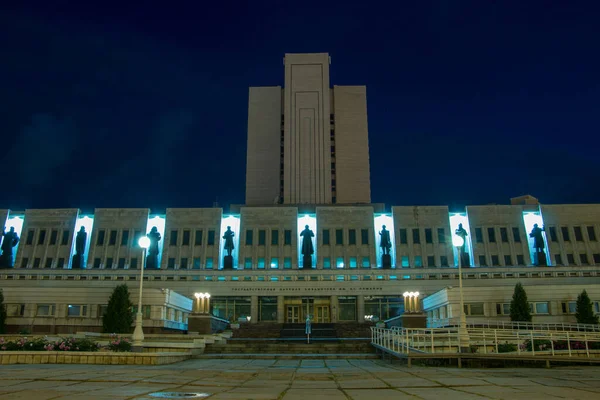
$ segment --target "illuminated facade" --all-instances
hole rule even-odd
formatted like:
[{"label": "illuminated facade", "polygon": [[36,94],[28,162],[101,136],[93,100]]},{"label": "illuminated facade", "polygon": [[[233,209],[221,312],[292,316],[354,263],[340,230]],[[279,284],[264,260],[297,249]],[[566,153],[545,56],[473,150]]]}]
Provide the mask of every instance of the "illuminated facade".
[{"label": "illuminated facade", "polygon": [[[522,282],[536,311],[533,322],[575,322],[571,307],[578,294],[585,288],[593,301],[600,302],[600,205],[541,205],[530,196],[514,199],[510,205],[469,206],[462,210],[450,210],[445,206],[391,206],[370,203],[365,87],[329,87],[328,54],[285,55],[285,88],[250,88],[246,205],[232,206],[230,214],[219,208],[169,209],[157,215],[149,209],[98,209],[86,214],[77,209],[0,211],[0,219],[22,238],[14,249],[14,268],[0,270],[0,282],[9,311],[8,326],[98,325],[99,309],[107,304],[109,292],[118,284],[127,283],[135,297],[144,260],[137,239],[155,228],[162,238],[158,245],[158,268],[144,271],[144,288],[151,290],[173,290],[191,300],[196,292],[210,293],[212,314],[232,321],[242,317],[251,322],[299,323],[312,314],[314,322],[362,322],[376,318],[386,320],[424,309],[431,323],[459,315],[455,305],[459,254],[451,239],[462,226],[468,263],[462,273],[469,318],[506,319],[505,304],[509,303],[515,283]],[[73,269],[76,233],[82,227],[88,232],[82,269]],[[300,234],[307,226],[313,233],[312,268],[305,268]],[[537,244],[543,243],[547,266],[539,262],[531,233],[535,224],[546,229]],[[223,235],[229,226],[233,234],[232,269],[225,268]],[[383,268],[381,239],[383,225],[389,231],[391,268]],[[163,305],[153,304],[155,315],[169,315],[167,299]],[[69,318],[69,305],[85,306],[86,312]],[[405,298],[410,298],[411,307],[405,307]]]}]

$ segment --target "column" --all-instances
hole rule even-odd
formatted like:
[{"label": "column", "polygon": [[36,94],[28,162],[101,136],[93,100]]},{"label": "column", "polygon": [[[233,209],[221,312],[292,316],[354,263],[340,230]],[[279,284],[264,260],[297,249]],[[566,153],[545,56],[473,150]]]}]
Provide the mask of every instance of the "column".
[{"label": "column", "polygon": [[358,295],[357,298],[357,321],[360,323],[366,322],[364,320],[365,311],[364,296],[362,295]]},{"label": "column", "polygon": [[277,296],[277,322],[280,323],[284,323],[285,321],[285,313],[284,300],[284,296]]},{"label": "column", "polygon": [[333,323],[337,323],[338,317],[339,307],[338,296],[331,296],[330,299],[330,310],[331,316],[330,321]]},{"label": "column", "polygon": [[259,306],[258,297],[257,295],[253,295],[252,297],[251,295],[251,318],[250,323],[254,324],[258,322],[259,314]]}]

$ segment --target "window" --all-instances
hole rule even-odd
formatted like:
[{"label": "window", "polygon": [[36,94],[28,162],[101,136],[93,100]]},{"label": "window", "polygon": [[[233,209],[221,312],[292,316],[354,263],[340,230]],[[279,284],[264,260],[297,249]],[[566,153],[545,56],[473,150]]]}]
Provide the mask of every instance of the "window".
[{"label": "window", "polygon": [[403,268],[407,268],[410,267],[409,257],[407,256],[402,256],[401,261],[401,265]]},{"label": "window", "polygon": [[433,242],[432,239],[432,230],[430,228],[426,228],[425,230],[425,234],[426,242],[427,244],[431,244]]},{"label": "window", "polygon": [[201,264],[201,260],[200,257],[194,257],[193,260],[193,264],[192,268],[195,269],[200,269]]},{"label": "window", "polygon": [[129,241],[129,230],[123,230],[121,234],[121,246],[127,246]]},{"label": "window", "polygon": [[126,259],[122,257],[118,259],[117,269],[125,269]]},{"label": "window", "polygon": [[195,232],[194,245],[197,246],[198,246],[202,245],[203,237],[203,231],[201,230],[196,230]]},{"label": "window", "polygon": [[271,231],[271,245],[278,245],[279,237],[279,235],[278,230],[275,229]]},{"label": "window", "polygon": [[349,245],[356,245],[356,230],[354,229],[349,229]]},{"label": "window", "polygon": [[427,266],[430,267],[434,267],[435,265],[435,257],[433,256],[427,256]]},{"label": "window", "polygon": [[521,242],[519,228],[517,227],[513,227],[512,230],[514,242],[518,243]]},{"label": "window", "polygon": [[587,255],[588,254],[583,253],[579,255],[581,264],[584,265],[589,265],[589,261]]},{"label": "window", "polygon": [[501,227],[500,230],[501,236],[501,240],[503,243],[507,243],[508,241],[508,237],[507,228],[503,227]]},{"label": "window", "polygon": [[291,245],[292,243],[292,237],[291,230],[284,230],[284,245]]},{"label": "window", "polygon": [[324,257],[323,260],[323,269],[331,269],[331,258],[327,257]]},{"label": "window", "polygon": [[494,266],[498,266],[500,265],[499,260],[499,256],[497,255],[492,255],[492,265]]},{"label": "window", "polygon": [[105,230],[99,230],[98,233],[96,245],[98,246],[102,246],[104,245],[105,237]]},{"label": "window", "polygon": [[137,269],[137,265],[138,259],[134,257],[130,259],[130,264],[129,268],[132,269]]},{"label": "window", "polygon": [[524,256],[522,254],[518,254],[517,257],[517,264],[521,266],[524,265],[525,265]]},{"label": "window", "polygon": [[87,306],[83,305],[70,305],[69,303],[68,307],[67,316],[70,317],[82,317],[87,316]]},{"label": "window", "polygon": [[440,256],[440,263],[442,267],[446,267],[449,266],[448,261],[448,257],[446,256]]},{"label": "window", "polygon": [[174,269],[175,267],[175,258],[171,257],[172,258],[168,258],[167,267],[167,269]]},{"label": "window", "polygon": [[58,233],[58,231],[53,229],[54,230],[51,230],[50,240],[49,245],[56,245]]},{"label": "window", "polygon": [[43,245],[45,241],[46,234],[46,230],[45,229],[41,229],[38,236],[38,245]]},{"label": "window", "polygon": [[510,315],[510,303],[497,303],[496,306],[496,313],[499,315]]},{"label": "window", "polygon": [[561,254],[555,254],[555,261],[557,265],[564,265],[563,262]]},{"label": "window", "polygon": [[169,241],[169,245],[172,246],[177,246],[178,238],[178,232],[177,230],[173,230],[170,232]]},{"label": "window", "polygon": [[39,304],[38,306],[37,304],[36,316],[53,316],[55,311],[55,306],[50,304]]},{"label": "window", "polygon": [[99,269],[101,265],[101,258],[94,258],[93,267],[95,269]]},{"label": "window", "polygon": [[572,254],[567,254],[567,257],[568,265],[574,265],[575,263],[574,259],[574,255]]},{"label": "window", "polygon": [[583,237],[581,227],[577,226],[575,227],[574,228],[575,240],[581,242],[583,241]]},{"label": "window", "polygon": [[322,234],[323,239],[322,240],[322,244],[325,245],[329,245],[330,243],[330,231],[327,229],[323,229]]},{"label": "window", "polygon": [[253,243],[253,231],[251,230],[246,230],[245,239],[245,244],[248,245],[252,245]]},{"label": "window", "polygon": [[244,269],[252,269],[252,258],[250,257],[246,257],[244,260]]},{"label": "window", "polygon": [[112,230],[110,231],[109,240],[109,246],[113,246],[116,245],[117,237],[117,232],[116,230]]},{"label": "window", "polygon": [[557,234],[556,227],[550,227],[549,229],[551,240],[551,241],[555,242],[559,241],[557,239]]},{"label": "window", "polygon": [[422,257],[420,256],[415,256],[415,266],[418,267],[422,267]]},{"label": "window", "polygon": [[279,262],[278,258],[272,256],[270,266],[273,269],[278,269],[279,267]]},{"label": "window", "polygon": [[357,258],[355,257],[350,257],[349,262],[349,267],[352,268],[357,268]]},{"label": "window", "polygon": [[530,307],[530,312],[533,314],[549,314],[549,310],[548,303],[546,302],[531,302],[533,303],[529,303]]},{"label": "window", "polygon": [[65,264],[65,258],[60,258],[58,259],[57,268],[59,269],[63,269]]},{"label": "window", "polygon": [[488,241],[491,243],[495,243],[496,242],[495,233],[495,229],[492,227],[488,227],[490,228],[487,228],[488,237]]},{"label": "window", "polygon": [[600,253],[597,253],[593,254],[594,263],[596,264],[600,264]]},{"label": "window", "polygon": [[212,257],[208,257],[207,256],[206,261],[205,269],[213,269],[213,259]]},{"label": "window", "polygon": [[265,267],[265,258],[261,257],[258,258],[257,268],[260,269],[264,269]]},{"label": "window", "polygon": [[369,230],[367,229],[361,229],[361,244],[366,245],[370,244],[369,243]]},{"label": "window", "polygon": [[513,265],[511,256],[509,255],[505,255],[504,258],[504,264],[507,266],[511,266]]},{"label": "window", "polygon": [[141,238],[142,234],[142,232],[138,230],[135,230],[134,233],[134,238],[133,242],[131,246],[135,248],[140,248],[139,245],[139,239]]},{"label": "window", "polygon": [[575,301],[571,301],[569,302],[562,302],[561,305],[562,313],[565,314],[575,314],[576,312],[576,303]]},{"label": "window", "polygon": [[439,228],[437,229],[438,241],[440,243],[446,243],[446,239],[445,232],[444,228]]},{"label": "window", "polygon": [[561,233],[563,237],[563,241],[567,241],[566,242],[570,241],[568,227],[561,227]]},{"label": "window", "polygon": [[184,230],[183,232],[182,241],[182,245],[185,246],[189,246],[190,242],[190,231],[188,230]]},{"label": "window", "polygon": [[45,268],[52,268],[52,264],[53,260],[51,257],[47,257],[49,258],[46,258],[45,263]]},{"label": "window", "polygon": [[258,232],[258,245],[260,246],[264,246],[267,240],[267,233],[264,229],[260,229]]},{"label": "window", "polygon": [[33,268],[38,269],[36,268],[40,268],[41,260],[41,258],[37,257],[38,258],[34,258]]},{"label": "window", "polygon": [[479,255],[479,265],[483,267],[486,266],[487,266],[487,262],[486,257],[485,255]]},{"label": "window", "polygon": [[399,232],[400,236],[400,243],[403,244],[407,244],[407,230],[403,228],[402,230],[401,228]]},{"label": "window", "polygon": [[343,245],[343,230],[341,229],[336,229],[336,245]]},{"label": "window", "polygon": [[291,269],[292,267],[291,258],[289,257],[285,257],[284,260],[284,269]]},{"label": "window", "polygon": [[412,238],[413,244],[420,244],[420,235],[419,230],[418,228],[414,228],[413,230],[412,228]]},{"label": "window", "polygon": [[336,260],[336,268],[340,269],[344,268],[344,261],[343,257],[337,257]]},{"label": "window", "polygon": [[35,232],[33,229],[30,229],[27,234],[26,243],[26,245],[32,245],[33,243]]},{"label": "window", "polygon": [[106,259],[105,269],[111,269],[113,266],[113,258],[110,258],[110,257]]},{"label": "window", "polygon": [[7,310],[7,315],[13,317],[24,316],[25,312],[25,304],[7,304],[6,308]]},{"label": "window", "polygon": [[209,230],[208,233],[207,245],[214,245],[215,243],[215,231],[213,230]]},{"label": "window", "polygon": [[188,267],[188,258],[184,257],[183,256],[180,260],[180,264],[179,269],[187,269]]},{"label": "window", "polygon": [[484,303],[472,303],[468,304],[464,304],[464,311],[465,315],[472,316],[483,316],[484,314]]},{"label": "window", "polygon": [[70,232],[69,230],[65,230],[62,232],[61,245],[68,245],[69,242]]},{"label": "window", "polygon": [[595,230],[593,226],[587,226],[587,230],[588,236],[590,241],[597,241],[597,236],[596,238]]},{"label": "window", "polygon": [[476,241],[478,243],[483,243],[483,239],[482,228],[479,228],[479,227],[475,229]]},{"label": "window", "polygon": [[369,257],[363,257],[362,260],[362,267],[365,268],[371,268],[370,261]]}]

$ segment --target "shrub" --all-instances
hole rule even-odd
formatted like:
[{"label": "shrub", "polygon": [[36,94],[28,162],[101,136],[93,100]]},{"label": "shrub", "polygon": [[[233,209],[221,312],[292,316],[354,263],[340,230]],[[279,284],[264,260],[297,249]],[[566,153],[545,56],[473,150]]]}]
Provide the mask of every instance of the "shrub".
[{"label": "shrub", "polygon": [[108,349],[112,351],[119,352],[126,352],[131,351],[132,344],[130,340],[115,335],[111,335],[111,341],[109,342]]},{"label": "shrub", "polygon": [[515,352],[517,351],[517,345],[515,344],[510,343],[506,342],[507,343],[499,344],[498,345],[498,353],[502,353]]},{"label": "shrub", "polygon": [[[535,352],[536,351],[552,350],[552,343],[550,340],[538,339],[534,339],[533,343]],[[524,343],[525,350],[528,351],[532,351],[532,345],[531,340],[526,340]]]},{"label": "shrub", "polygon": [[4,298],[3,293],[1,288],[0,290],[0,334],[6,333],[6,321],[7,315],[6,306],[4,303]]}]

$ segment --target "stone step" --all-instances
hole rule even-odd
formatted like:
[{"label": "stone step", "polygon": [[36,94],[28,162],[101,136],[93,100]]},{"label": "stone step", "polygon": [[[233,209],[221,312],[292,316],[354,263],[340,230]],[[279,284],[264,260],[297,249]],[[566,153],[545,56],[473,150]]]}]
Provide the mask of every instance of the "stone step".
[{"label": "stone step", "polygon": [[301,353],[297,354],[287,353],[275,353],[271,354],[259,353],[223,354],[208,354],[203,354],[197,355],[192,358],[217,359],[294,359],[308,359],[321,360],[344,359],[379,359],[378,355],[374,353],[367,353],[329,354]]}]

